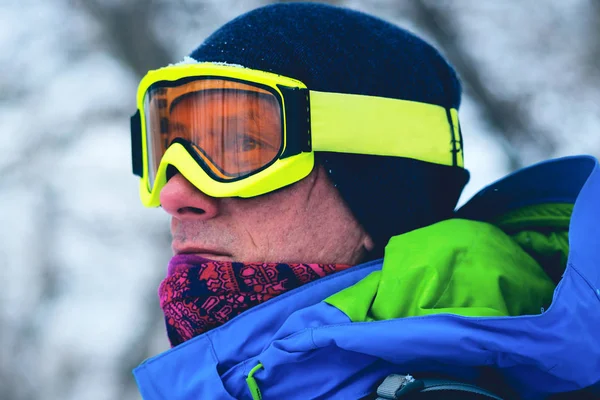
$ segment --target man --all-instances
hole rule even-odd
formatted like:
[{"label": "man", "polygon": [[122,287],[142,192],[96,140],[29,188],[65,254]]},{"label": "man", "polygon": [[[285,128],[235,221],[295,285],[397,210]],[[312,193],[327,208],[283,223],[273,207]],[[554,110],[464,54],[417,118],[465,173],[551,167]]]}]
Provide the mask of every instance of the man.
[{"label": "man", "polygon": [[556,160],[526,169],[488,187],[458,212],[453,211],[469,174],[463,167],[462,138],[458,120],[461,91],[455,72],[435,49],[414,35],[376,18],[350,10],[318,4],[289,3],[263,7],[234,19],[211,35],[184,62],[149,72],[138,87],[138,111],[132,119],[133,170],[141,177],[140,194],[145,206],[160,206],[172,216],[173,256],[159,291],[172,349],[136,368],[135,375],[144,399],[366,398],[378,391],[380,398],[395,398],[403,393],[451,387],[464,396],[511,396],[539,399],[600,384],[600,344],[595,333],[600,327],[600,251],[593,244],[600,235],[600,173],[597,161],[590,156]]}]

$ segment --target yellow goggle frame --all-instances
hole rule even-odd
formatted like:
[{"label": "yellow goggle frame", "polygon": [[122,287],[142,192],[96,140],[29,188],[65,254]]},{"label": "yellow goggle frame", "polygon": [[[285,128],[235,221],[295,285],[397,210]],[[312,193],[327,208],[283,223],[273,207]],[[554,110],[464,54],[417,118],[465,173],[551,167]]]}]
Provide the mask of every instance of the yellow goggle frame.
[{"label": "yellow goggle frame", "polygon": [[[139,189],[142,202],[147,207],[160,206],[160,192],[167,181],[167,166],[172,165],[199,190],[213,197],[251,197],[267,193],[298,181],[307,176],[314,168],[314,151],[402,157],[443,165],[463,167],[462,141],[457,110],[426,103],[372,96],[312,91],[300,81],[272,73],[235,66],[211,63],[173,65],[149,72],[140,83],[137,94],[137,112],[131,119],[133,173],[141,177]],[[151,86],[161,82],[170,82],[202,76],[230,78],[246,82],[268,86],[278,95],[282,107],[283,131],[283,148],[278,159],[263,170],[239,180],[228,182],[220,182],[212,178],[180,143],[174,142],[164,153],[154,179],[154,186],[150,187],[148,170],[149,166],[144,101],[146,93]],[[299,95],[306,102],[298,102]]]}]

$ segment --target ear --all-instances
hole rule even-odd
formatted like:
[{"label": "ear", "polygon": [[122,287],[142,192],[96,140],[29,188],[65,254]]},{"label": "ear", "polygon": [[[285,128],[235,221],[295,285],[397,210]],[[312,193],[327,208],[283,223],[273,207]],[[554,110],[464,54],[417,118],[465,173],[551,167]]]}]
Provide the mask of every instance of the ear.
[{"label": "ear", "polygon": [[366,252],[370,252],[374,249],[375,245],[375,244],[371,236],[366,233],[363,239],[363,247],[368,251]]}]

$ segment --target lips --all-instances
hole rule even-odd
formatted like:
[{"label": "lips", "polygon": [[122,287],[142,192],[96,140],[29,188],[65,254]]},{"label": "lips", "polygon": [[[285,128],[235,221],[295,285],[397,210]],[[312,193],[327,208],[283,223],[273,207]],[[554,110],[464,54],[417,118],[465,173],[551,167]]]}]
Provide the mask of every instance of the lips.
[{"label": "lips", "polygon": [[206,249],[185,249],[187,250],[178,251],[178,250],[174,251],[175,255],[184,254],[190,254],[201,255],[205,257],[209,258],[209,256],[225,257],[229,257],[231,255],[226,253],[214,250]]},{"label": "lips", "polygon": [[183,246],[179,246],[175,243],[173,243],[172,248],[174,255],[171,260],[168,267],[168,276],[170,276],[177,271],[183,269],[187,268],[187,266],[201,264],[212,261],[232,261],[232,256],[224,251],[215,249],[197,247]]},{"label": "lips", "polygon": [[174,255],[185,254],[191,254],[200,255],[208,258],[211,256],[220,257],[218,258],[228,257],[232,255],[221,249],[198,247],[190,246],[184,246],[177,244],[175,241],[172,245],[172,248]]}]

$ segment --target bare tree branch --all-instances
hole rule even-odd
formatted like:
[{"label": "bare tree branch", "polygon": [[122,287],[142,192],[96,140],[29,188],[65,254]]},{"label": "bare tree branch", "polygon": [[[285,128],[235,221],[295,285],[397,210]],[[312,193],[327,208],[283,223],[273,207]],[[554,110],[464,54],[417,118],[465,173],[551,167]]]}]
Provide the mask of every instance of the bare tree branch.
[{"label": "bare tree branch", "polygon": [[[108,110],[94,114],[84,113],[85,121],[74,121],[70,125],[75,127],[60,135],[42,134],[35,140],[28,141],[18,154],[0,166],[1,186],[7,187],[25,184],[38,188],[40,202],[43,203],[41,217],[36,224],[36,235],[39,251],[31,255],[32,266],[38,274],[39,280],[35,280],[36,288],[30,314],[35,318],[26,318],[10,327],[11,337],[3,336],[3,343],[10,345],[0,358],[0,398],[8,400],[29,400],[40,397],[45,382],[39,382],[40,376],[31,373],[38,368],[27,367],[36,359],[43,342],[40,337],[45,331],[39,327],[48,322],[36,316],[48,315],[43,309],[52,306],[52,301],[58,294],[59,270],[54,253],[57,223],[64,218],[60,213],[55,191],[45,180],[43,172],[62,154],[83,137],[80,126],[88,126],[95,121],[127,121],[128,116],[121,111]],[[98,22],[106,48],[139,78],[148,70],[162,66],[171,61],[171,54],[160,42],[152,26],[155,9],[153,1],[134,0],[111,6],[105,4],[100,0],[68,0],[73,5],[78,6]],[[144,322],[137,332],[132,345],[121,357],[123,367],[129,369],[120,377],[125,387],[134,387],[130,369],[148,355],[151,344],[152,332],[156,332],[162,320],[160,309],[157,304],[156,287],[150,287],[145,295],[148,308],[140,310]],[[61,397],[71,389],[74,381],[80,381],[80,360],[63,354],[59,359],[60,380],[51,384],[52,392]],[[10,90],[10,100],[14,101],[16,96],[25,99],[31,93],[9,82],[4,82],[2,86]],[[156,268],[157,279],[165,268]],[[8,317],[0,311],[0,322]],[[77,53],[83,47],[75,47],[75,53],[81,55],[86,53]],[[160,237],[155,240],[168,242],[167,238]],[[43,131],[47,132],[53,129],[45,126]],[[7,96],[0,96],[0,101],[5,101]],[[20,179],[28,175],[32,179]]]},{"label": "bare tree branch", "polygon": [[[6,366],[4,361],[0,361],[0,385],[2,392],[0,398],[19,400],[27,400],[37,398],[40,384],[38,375],[32,375],[32,370],[26,366],[39,361],[38,356],[44,332],[39,326],[44,325],[43,316],[49,315],[45,311],[53,305],[59,295],[58,286],[59,267],[55,261],[54,253],[57,221],[55,212],[57,204],[55,190],[47,183],[38,189],[39,195],[38,217],[39,223],[36,228],[31,247],[37,250],[30,254],[26,264],[28,268],[34,268],[37,274],[37,279],[31,283],[27,295],[34,297],[33,306],[25,312],[36,318],[24,318],[11,324],[11,328],[15,333],[5,346],[2,360],[20,360],[19,364],[10,363]],[[65,385],[69,381],[60,381]],[[5,318],[0,313],[0,320]]]},{"label": "bare tree branch", "polygon": [[[24,174],[33,169],[36,169],[34,176],[40,176],[39,171],[42,171],[49,166],[45,165],[40,169],[40,161],[46,161],[44,155],[48,154],[53,155],[60,154],[64,154],[68,148],[76,144],[80,140],[86,137],[87,130],[74,129],[65,135],[41,134],[38,139],[30,141],[20,150],[20,154],[16,157],[11,157],[12,161],[7,162],[0,164],[0,176],[3,178],[0,181],[0,188],[9,186],[15,181],[19,181]],[[101,110],[91,115],[83,115],[84,121],[75,121],[70,125],[78,127],[94,125],[96,123],[106,123],[106,121],[124,120],[129,116],[122,110],[108,110]],[[36,157],[30,157],[35,153]],[[26,182],[28,185],[32,182]]]},{"label": "bare tree branch", "polygon": [[552,139],[542,132],[532,127],[518,101],[507,101],[499,99],[484,81],[476,67],[476,63],[470,55],[460,44],[456,28],[446,13],[442,12],[430,2],[423,0],[412,0],[416,16],[416,22],[439,43],[449,60],[456,68],[459,74],[470,89],[473,95],[479,103],[486,118],[500,135],[511,164],[513,170],[522,167],[524,163],[518,150],[525,144],[533,144],[546,154],[551,154],[556,146]]},{"label": "bare tree branch", "polygon": [[[180,10],[190,16],[198,15],[200,13],[208,14],[209,15],[215,13],[215,11],[213,8],[214,4],[209,1],[195,0],[177,0],[177,7],[173,7],[173,3],[169,0],[163,0],[163,2],[157,4],[157,9],[162,9],[170,11],[176,10]],[[196,21],[199,19],[195,19]]]},{"label": "bare tree branch", "polygon": [[592,75],[600,79],[600,1],[596,0],[590,0],[591,7],[590,10],[592,31],[590,36],[589,45],[589,66],[593,71]]},{"label": "bare tree branch", "polygon": [[109,46],[109,50],[139,77],[143,76],[148,70],[158,68],[166,65],[172,61],[172,56],[168,50],[158,39],[151,25],[153,12],[155,11],[153,0],[132,0],[117,6],[109,6],[101,4],[99,0],[80,0],[76,2],[100,24]]},{"label": "bare tree branch", "polygon": [[[115,6],[102,5],[100,0],[79,0],[79,4],[99,23],[105,36],[111,52],[139,77],[143,76],[148,70],[166,65],[173,60],[169,50],[159,40],[152,26],[153,16],[158,9],[155,0],[135,0]],[[136,387],[131,373],[132,369],[148,356],[151,347],[152,333],[156,331],[162,320],[162,314],[158,305],[156,287],[150,287],[144,296],[147,307],[138,311],[143,324],[136,327],[135,334],[126,351],[119,355],[121,390],[119,398],[125,398]],[[182,5],[189,10],[192,6],[185,0]],[[169,238],[163,237],[155,240],[167,242]],[[158,278],[163,266],[156,268]]]}]

